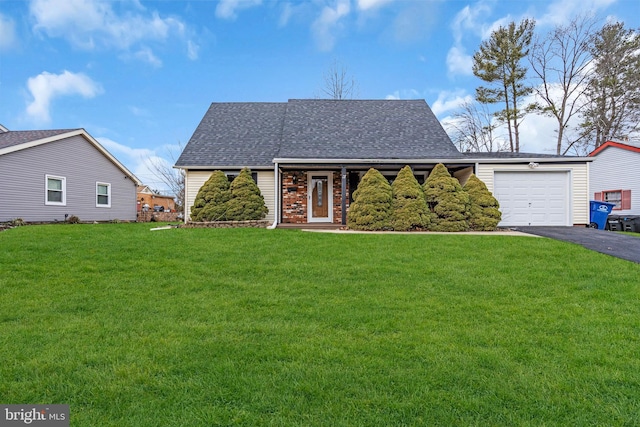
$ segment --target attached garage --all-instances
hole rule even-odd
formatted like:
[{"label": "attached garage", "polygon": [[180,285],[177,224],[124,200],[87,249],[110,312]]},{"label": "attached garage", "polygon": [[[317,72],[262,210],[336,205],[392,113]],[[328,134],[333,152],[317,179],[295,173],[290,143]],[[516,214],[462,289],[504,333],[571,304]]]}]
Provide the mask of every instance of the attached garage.
[{"label": "attached garage", "polygon": [[500,203],[502,214],[501,226],[566,226],[571,225],[570,218],[570,174],[566,171],[538,171],[534,172],[494,172],[494,194]]},{"label": "attached garage", "polygon": [[474,158],[476,175],[480,178],[499,201],[502,215],[501,227],[518,226],[568,226],[589,224],[589,196],[588,191],[589,159],[580,157],[558,156],[532,157],[536,155],[517,153],[486,153],[487,158],[478,157]]}]

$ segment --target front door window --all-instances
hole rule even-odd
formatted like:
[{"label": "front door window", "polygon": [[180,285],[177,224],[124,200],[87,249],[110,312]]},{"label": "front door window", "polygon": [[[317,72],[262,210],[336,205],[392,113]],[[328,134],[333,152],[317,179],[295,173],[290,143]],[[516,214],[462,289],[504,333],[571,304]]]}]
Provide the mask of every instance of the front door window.
[{"label": "front door window", "polygon": [[323,173],[321,174],[310,174],[308,199],[309,205],[309,222],[317,221],[331,222],[332,212],[331,208],[332,192],[331,178],[330,173]]}]

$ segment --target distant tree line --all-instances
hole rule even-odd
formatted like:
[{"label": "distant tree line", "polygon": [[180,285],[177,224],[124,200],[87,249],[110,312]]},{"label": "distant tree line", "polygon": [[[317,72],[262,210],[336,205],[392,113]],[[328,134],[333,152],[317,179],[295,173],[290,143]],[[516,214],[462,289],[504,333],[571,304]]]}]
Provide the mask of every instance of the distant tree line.
[{"label": "distant tree line", "polygon": [[[476,88],[475,101],[463,104],[455,115],[450,133],[457,146],[463,151],[520,151],[520,126],[529,114],[542,114],[556,120],[556,151],[558,155],[588,153],[610,139],[626,139],[640,134],[640,29],[629,29],[621,22],[609,22],[600,26],[592,16],[582,15],[574,18],[565,25],[559,25],[544,34],[535,34],[535,20],[525,19],[517,24],[513,22],[494,31],[473,56],[473,72],[483,83]],[[506,128],[506,137],[499,135],[499,128]]]}]

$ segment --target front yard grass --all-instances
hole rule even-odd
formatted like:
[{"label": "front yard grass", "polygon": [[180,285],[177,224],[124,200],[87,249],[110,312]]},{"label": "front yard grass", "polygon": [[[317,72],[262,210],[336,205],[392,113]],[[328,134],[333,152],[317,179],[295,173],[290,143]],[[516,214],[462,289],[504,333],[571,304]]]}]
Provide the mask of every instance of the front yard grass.
[{"label": "front yard grass", "polygon": [[274,426],[523,425],[639,425],[640,421],[640,265],[548,239],[510,236],[358,234],[307,233],[295,230],[216,229],[178,229],[149,232],[149,224],[23,226],[0,233],[0,403],[69,403],[72,426],[210,426],[217,425]]}]

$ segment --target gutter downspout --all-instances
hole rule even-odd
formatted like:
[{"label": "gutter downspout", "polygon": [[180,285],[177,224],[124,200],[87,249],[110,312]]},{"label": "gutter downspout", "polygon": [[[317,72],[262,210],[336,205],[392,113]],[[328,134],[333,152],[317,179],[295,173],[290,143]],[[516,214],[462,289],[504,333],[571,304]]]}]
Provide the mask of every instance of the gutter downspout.
[{"label": "gutter downspout", "polygon": [[279,204],[280,196],[279,173],[278,162],[274,162],[274,199],[275,197],[274,204],[274,223],[267,227],[267,229],[275,229],[278,224]]}]

